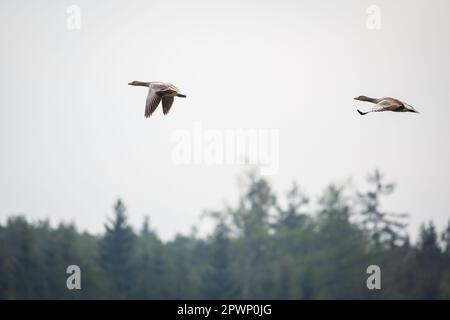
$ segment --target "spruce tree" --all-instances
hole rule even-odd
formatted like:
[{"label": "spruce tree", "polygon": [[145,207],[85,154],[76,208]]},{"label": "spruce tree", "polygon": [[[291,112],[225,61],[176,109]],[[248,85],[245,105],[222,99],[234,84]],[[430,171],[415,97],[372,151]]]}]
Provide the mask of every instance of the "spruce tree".
[{"label": "spruce tree", "polygon": [[135,244],[135,235],[130,227],[127,223],[126,209],[122,201],[119,199],[114,207],[114,218],[105,224],[106,231],[101,244],[101,263],[104,270],[112,285],[110,295],[115,298],[123,298],[129,296],[134,282],[134,276],[133,263]]}]

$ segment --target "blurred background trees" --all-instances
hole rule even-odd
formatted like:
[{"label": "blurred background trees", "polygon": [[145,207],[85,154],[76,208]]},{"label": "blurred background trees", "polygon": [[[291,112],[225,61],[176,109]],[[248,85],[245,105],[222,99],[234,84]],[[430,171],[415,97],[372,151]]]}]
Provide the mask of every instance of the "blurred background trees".
[{"label": "blurred background trees", "polygon": [[[105,225],[105,234],[95,235],[79,232],[73,224],[61,224],[53,229],[47,220],[31,224],[23,217],[11,217],[0,228],[0,299],[234,299],[450,299],[450,223],[442,233],[438,233],[432,221],[422,225],[417,242],[411,243],[406,230],[408,215],[401,213],[393,213],[382,209],[382,198],[391,196],[395,189],[394,183],[385,183],[382,174],[376,170],[367,179],[367,191],[352,192],[346,185],[329,185],[319,197],[314,209],[310,209],[311,200],[295,183],[284,197],[277,197],[268,181],[251,171],[245,176],[242,191],[236,205],[206,213],[214,222],[214,228],[209,236],[200,239],[195,233],[177,236],[171,241],[163,242],[152,227],[149,218],[145,219],[139,232],[128,226],[126,207],[120,199],[114,204],[112,217]],[[66,289],[66,267],[72,264],[79,265],[82,271],[82,291]],[[368,290],[366,286],[366,267],[372,264],[380,265],[382,272],[382,290]]]}]

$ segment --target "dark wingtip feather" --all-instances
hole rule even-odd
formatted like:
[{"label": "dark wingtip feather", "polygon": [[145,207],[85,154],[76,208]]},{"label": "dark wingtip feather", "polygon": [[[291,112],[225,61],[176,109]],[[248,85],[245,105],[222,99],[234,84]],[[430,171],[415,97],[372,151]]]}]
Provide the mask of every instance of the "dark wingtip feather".
[{"label": "dark wingtip feather", "polygon": [[367,112],[363,112],[358,109],[357,110],[360,115],[364,115],[368,113]]}]

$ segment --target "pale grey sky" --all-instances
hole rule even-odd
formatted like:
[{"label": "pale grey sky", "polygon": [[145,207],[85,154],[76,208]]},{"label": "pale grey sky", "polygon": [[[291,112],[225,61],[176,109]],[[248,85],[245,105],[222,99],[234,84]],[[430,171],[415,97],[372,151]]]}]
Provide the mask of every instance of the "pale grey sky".
[{"label": "pale grey sky", "polygon": [[[224,130],[230,128],[272,128],[280,131],[279,172],[269,178],[277,192],[284,193],[294,178],[311,196],[317,196],[328,183],[354,177],[356,186],[363,186],[366,173],[379,167],[389,179],[398,183],[398,189],[386,204],[388,209],[411,213],[411,231],[417,230],[419,223],[432,219],[442,228],[450,216],[450,145],[448,141],[450,112],[448,97],[450,78],[450,2],[445,0],[347,1],[237,1],[178,0],[172,1],[41,1],[0,1],[0,87],[0,221],[12,214],[24,214],[32,220],[48,217],[54,222],[73,220],[82,229],[100,232],[117,196],[123,198],[129,210],[131,224],[138,227],[146,213],[161,236],[168,239],[176,232],[186,232],[197,222],[203,209],[221,208],[224,201],[233,201],[237,195],[236,177],[243,169],[239,166],[176,166],[171,159],[173,131],[181,129],[191,130],[196,120],[206,128]],[[188,99],[176,101],[166,118],[159,109],[151,119],[143,118],[146,88],[127,86],[131,80],[172,82],[188,95]],[[372,96],[395,96],[418,108],[421,114],[379,113],[360,117],[351,98],[361,94]],[[71,4],[81,8],[81,30],[68,30],[66,9]],[[378,5],[381,10],[381,30],[369,30],[366,25],[369,5]]]}]

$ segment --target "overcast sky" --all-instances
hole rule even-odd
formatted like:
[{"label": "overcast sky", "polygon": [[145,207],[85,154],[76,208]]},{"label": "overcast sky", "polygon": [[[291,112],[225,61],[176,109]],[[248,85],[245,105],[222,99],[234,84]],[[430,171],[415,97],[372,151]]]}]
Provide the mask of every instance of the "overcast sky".
[{"label": "overcast sky", "polygon": [[[116,198],[121,196],[127,205],[131,223],[138,228],[145,214],[150,216],[152,225],[164,239],[170,238],[177,232],[188,232],[204,209],[222,208],[224,201],[233,201],[238,193],[236,177],[244,168],[238,165],[179,165],[172,160],[174,132],[182,130],[193,133],[196,122],[205,129],[273,129],[279,131],[278,172],[268,177],[277,192],[284,193],[294,178],[314,200],[329,182],[341,182],[352,176],[357,187],[364,187],[364,179],[369,171],[379,167],[399,187],[385,206],[389,210],[411,213],[411,231],[416,231],[420,223],[432,219],[441,230],[450,216],[450,125],[449,87],[450,81],[450,2],[445,0],[419,1],[299,1],[185,0],[145,1],[41,1],[0,1],[0,156],[0,221],[13,214],[24,214],[32,220],[49,217],[52,222],[73,221],[82,229],[100,232]],[[146,88],[127,86],[131,80],[172,82],[189,97],[176,100],[169,115],[165,117],[159,108],[149,120],[144,118]],[[352,98],[361,94],[377,97],[394,96],[416,107],[422,113],[377,113],[361,117]],[[376,4],[381,11],[381,29],[369,29],[367,8]],[[73,29],[73,11],[66,11],[71,4],[81,9],[80,29]],[[360,109],[368,109],[370,105],[359,103]]]}]

